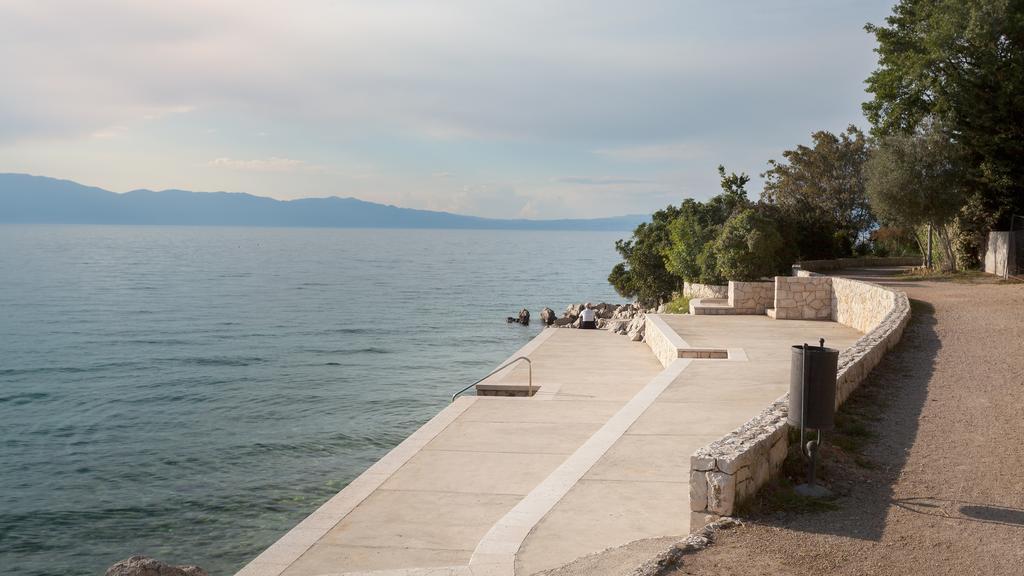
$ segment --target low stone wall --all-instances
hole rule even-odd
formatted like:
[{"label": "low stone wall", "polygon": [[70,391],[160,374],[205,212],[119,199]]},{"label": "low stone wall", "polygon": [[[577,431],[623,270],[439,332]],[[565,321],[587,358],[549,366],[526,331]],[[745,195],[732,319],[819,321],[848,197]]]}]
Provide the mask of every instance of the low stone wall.
[{"label": "low stone wall", "polygon": [[757,315],[764,314],[767,309],[773,307],[775,286],[773,282],[740,282],[730,281],[728,285],[728,294],[729,304],[736,314],[752,314]]},{"label": "low stone wall", "polygon": [[688,298],[710,298],[715,299],[728,297],[728,286],[684,282],[681,295]]},{"label": "low stone wall", "polygon": [[[787,394],[735,431],[695,452],[691,457],[690,496],[691,510],[691,530],[696,530],[719,517],[732,515],[740,502],[751,496],[774,475],[778,473],[788,451]],[[884,354],[898,343],[910,317],[909,301],[904,293],[893,291],[877,285],[844,278],[829,278],[832,289],[832,304],[830,312],[835,320],[866,333],[855,344],[840,354],[837,381],[836,408],[840,405],[880,361]],[[810,280],[809,274],[804,271],[802,281]]]},{"label": "low stone wall", "polygon": [[833,301],[832,278],[821,276],[798,276],[790,277],[780,276],[775,278],[774,293],[774,309],[771,313],[772,317],[781,320],[788,319],[811,320],[831,320],[833,315]]},{"label": "low stone wall", "polygon": [[727,288],[727,298],[695,298],[690,301],[690,313],[696,315],[762,315],[773,306],[775,286],[773,282],[743,282],[729,281]]},{"label": "low stone wall", "polygon": [[904,257],[876,257],[842,258],[830,260],[808,260],[797,262],[793,268],[821,272],[850,268],[897,266],[922,266],[922,256],[906,256]]},{"label": "low stone wall", "polygon": [[680,357],[679,350],[688,346],[658,315],[646,314],[644,322],[644,341],[665,368]]}]

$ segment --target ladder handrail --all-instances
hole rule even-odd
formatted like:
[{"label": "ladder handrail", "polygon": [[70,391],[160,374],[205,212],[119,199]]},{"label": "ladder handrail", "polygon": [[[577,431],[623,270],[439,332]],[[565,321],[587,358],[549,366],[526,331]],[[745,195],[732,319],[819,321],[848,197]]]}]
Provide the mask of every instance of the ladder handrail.
[{"label": "ladder handrail", "polygon": [[457,397],[464,392],[480,383],[504,369],[520,361],[526,361],[528,364],[528,372],[529,376],[528,387],[528,396],[532,396],[533,389],[532,382],[532,363],[531,359],[525,356],[519,356],[503,364],[478,380],[458,391],[452,395],[452,402],[454,402]]}]

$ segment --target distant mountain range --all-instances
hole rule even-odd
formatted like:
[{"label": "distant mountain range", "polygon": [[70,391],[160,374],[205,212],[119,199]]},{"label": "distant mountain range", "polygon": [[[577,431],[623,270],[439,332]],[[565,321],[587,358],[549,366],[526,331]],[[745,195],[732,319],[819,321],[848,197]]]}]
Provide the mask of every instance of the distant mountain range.
[{"label": "distant mountain range", "polygon": [[121,194],[64,180],[21,174],[0,174],[0,223],[110,224],[157,225],[197,225],[297,227],[389,228],[480,229],[628,231],[649,217],[638,215],[591,219],[532,220],[528,219],[492,219],[435,211],[411,209],[339,197],[301,199],[284,201],[242,193],[137,190]]}]

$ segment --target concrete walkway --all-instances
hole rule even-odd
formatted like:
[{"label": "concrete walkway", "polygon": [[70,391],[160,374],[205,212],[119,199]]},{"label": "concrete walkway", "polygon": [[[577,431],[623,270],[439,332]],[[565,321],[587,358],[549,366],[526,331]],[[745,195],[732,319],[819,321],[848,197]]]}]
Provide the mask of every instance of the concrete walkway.
[{"label": "concrete walkway", "polygon": [[[379,574],[531,574],[568,563],[579,557],[643,538],[685,535],[689,530],[688,479],[690,453],[740,425],[788,390],[790,345],[825,338],[832,347],[846,348],[861,334],[831,322],[776,321],[763,316],[662,316],[689,347],[730,349],[730,359],[679,359],[664,369],[647,346],[603,331],[547,329],[521,351],[533,361],[534,384],[541,387],[535,398],[461,397],[241,571],[240,576],[307,576],[367,572]],[[526,368],[521,365],[500,380],[525,384]]]}]

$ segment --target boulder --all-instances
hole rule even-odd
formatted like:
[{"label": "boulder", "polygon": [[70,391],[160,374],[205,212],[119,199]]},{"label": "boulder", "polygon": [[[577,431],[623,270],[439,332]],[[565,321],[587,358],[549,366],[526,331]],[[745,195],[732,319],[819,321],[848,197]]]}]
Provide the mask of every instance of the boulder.
[{"label": "boulder", "polygon": [[118,562],[113,565],[106,571],[105,576],[209,576],[206,571],[196,565],[170,565],[151,558],[136,555]]},{"label": "boulder", "polygon": [[524,308],[519,312],[518,317],[518,323],[519,323],[525,326],[529,325],[530,319],[530,314],[528,310]]},{"label": "boulder", "polygon": [[608,319],[606,320],[599,320],[598,327],[605,329],[613,333],[621,334],[625,334],[629,321],[624,319]]},{"label": "boulder", "polygon": [[629,323],[626,330],[626,334],[631,341],[642,341],[644,337],[645,327],[645,318],[644,314],[637,314]]},{"label": "boulder", "polygon": [[540,317],[543,323],[548,326],[554,324],[557,319],[555,311],[548,307],[546,307],[541,310]]},{"label": "boulder", "polygon": [[614,315],[618,306],[605,303],[602,303],[596,306],[596,312],[597,318],[602,319],[611,319]]},{"label": "boulder", "polygon": [[553,325],[557,327],[570,327],[574,320],[575,319],[570,317],[566,316],[555,320]]}]

